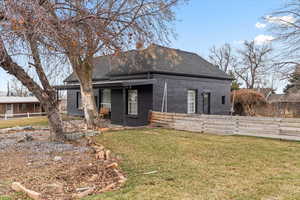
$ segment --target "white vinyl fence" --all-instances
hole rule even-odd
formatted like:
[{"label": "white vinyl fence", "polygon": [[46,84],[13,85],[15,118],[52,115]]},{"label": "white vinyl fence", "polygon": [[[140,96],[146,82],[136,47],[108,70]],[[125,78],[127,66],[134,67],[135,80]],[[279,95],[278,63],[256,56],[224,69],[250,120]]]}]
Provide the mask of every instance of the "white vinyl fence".
[{"label": "white vinyl fence", "polygon": [[44,112],[40,112],[36,113],[26,113],[10,114],[0,114],[0,120],[6,120],[14,118],[22,118],[26,117],[27,118],[39,116],[44,116],[47,114]]}]

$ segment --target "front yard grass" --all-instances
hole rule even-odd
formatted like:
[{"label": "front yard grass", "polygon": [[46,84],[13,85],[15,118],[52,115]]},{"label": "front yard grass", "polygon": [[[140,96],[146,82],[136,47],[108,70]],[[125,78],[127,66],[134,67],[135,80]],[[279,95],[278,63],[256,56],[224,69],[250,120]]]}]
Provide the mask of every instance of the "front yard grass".
[{"label": "front yard grass", "polygon": [[46,126],[48,125],[48,121],[46,117],[42,116],[38,116],[40,117],[21,118],[19,118],[4,120],[0,120],[0,129],[5,128],[7,128],[19,126]]},{"label": "front yard grass", "polygon": [[129,181],[119,190],[87,198],[89,200],[133,200],[151,200],[155,199],[190,200],[266,200],[291,200],[300,199],[300,143],[248,137],[228,136],[220,136],[162,129],[142,129],[110,132],[98,137],[98,142],[109,148],[122,157],[121,167],[127,175]]},{"label": "front yard grass", "polygon": [[[9,128],[19,126],[48,126],[48,120],[46,116],[36,116],[38,117],[23,118],[19,118],[4,120],[1,119],[0,122],[0,129],[5,128]],[[83,119],[79,117],[70,116],[63,114],[62,115],[62,119],[63,121],[78,120]]]}]

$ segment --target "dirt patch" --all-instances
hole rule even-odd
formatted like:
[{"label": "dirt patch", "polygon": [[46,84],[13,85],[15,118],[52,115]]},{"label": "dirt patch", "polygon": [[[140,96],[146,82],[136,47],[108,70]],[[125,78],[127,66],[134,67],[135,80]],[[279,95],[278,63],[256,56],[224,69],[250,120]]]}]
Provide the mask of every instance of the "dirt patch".
[{"label": "dirt patch", "polygon": [[105,191],[102,189],[114,189],[120,185],[120,172],[112,167],[106,167],[117,160],[112,156],[107,160],[96,158],[94,148],[88,145],[87,139],[83,137],[80,141],[67,143],[48,142],[49,131],[45,130],[35,131],[0,134],[0,195],[10,195],[13,193],[11,186],[11,182],[19,182],[29,189],[37,192],[42,193],[43,199],[75,199],[71,196],[93,188],[93,193],[99,193]]}]

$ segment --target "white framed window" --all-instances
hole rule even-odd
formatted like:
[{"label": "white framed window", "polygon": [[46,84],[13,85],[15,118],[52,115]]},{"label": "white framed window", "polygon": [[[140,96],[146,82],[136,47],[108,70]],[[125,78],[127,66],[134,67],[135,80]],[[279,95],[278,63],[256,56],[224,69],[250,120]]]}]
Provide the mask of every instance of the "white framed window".
[{"label": "white framed window", "polygon": [[128,90],[128,114],[131,115],[137,115],[138,113],[138,92],[135,88],[135,90]]},{"label": "white framed window", "polygon": [[187,112],[188,114],[192,114],[196,113],[196,90],[188,90],[187,97]]},{"label": "white framed window", "polygon": [[101,90],[101,107],[105,108],[109,108],[107,109],[111,110],[111,89],[105,89]]}]

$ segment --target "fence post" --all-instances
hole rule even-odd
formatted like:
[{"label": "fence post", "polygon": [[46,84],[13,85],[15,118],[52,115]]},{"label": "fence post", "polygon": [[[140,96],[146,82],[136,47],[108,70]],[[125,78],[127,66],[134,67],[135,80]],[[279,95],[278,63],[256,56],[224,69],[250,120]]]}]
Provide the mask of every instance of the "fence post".
[{"label": "fence post", "polygon": [[29,118],[30,117],[28,111],[27,114],[27,118]]},{"label": "fence post", "polygon": [[171,128],[174,129],[175,129],[175,119],[176,115],[175,117],[176,113],[172,113],[172,117]]},{"label": "fence post", "polygon": [[235,118],[234,122],[235,121],[234,131],[234,134],[239,134],[239,118]]},{"label": "fence post", "polygon": [[205,128],[206,130],[206,122],[205,117],[202,117],[202,133],[205,133],[206,132]]},{"label": "fence post", "polygon": [[281,136],[281,125],[282,119],[280,119],[277,121],[278,125],[278,132],[277,130],[279,136],[280,134]]},{"label": "fence post", "polygon": [[5,112],[4,117],[4,119],[7,120],[7,114]]}]

